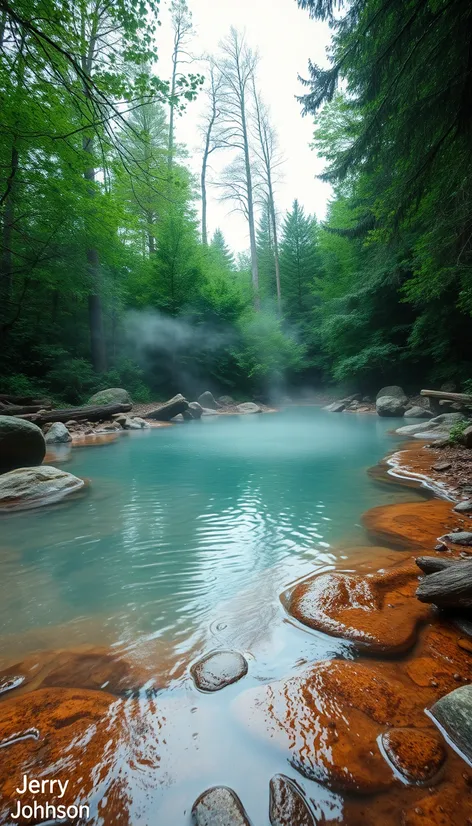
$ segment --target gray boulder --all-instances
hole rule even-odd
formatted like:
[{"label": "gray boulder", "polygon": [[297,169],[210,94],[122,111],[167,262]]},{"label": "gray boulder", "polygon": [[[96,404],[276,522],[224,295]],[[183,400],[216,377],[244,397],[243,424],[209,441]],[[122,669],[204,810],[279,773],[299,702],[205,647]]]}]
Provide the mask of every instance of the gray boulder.
[{"label": "gray boulder", "polygon": [[407,409],[404,414],[404,418],[424,418],[429,419],[433,417],[433,415],[430,411],[425,408],[418,405],[414,405]]},{"label": "gray boulder", "polygon": [[180,394],[179,394],[166,403],[162,405],[157,409],[146,414],[148,419],[151,419],[161,421],[169,421],[179,414],[188,409],[189,405],[188,401]]},{"label": "gray boulder", "polygon": [[40,465],[44,458],[46,451],[46,444],[44,436],[40,428],[36,425],[25,420],[10,416],[0,416],[0,474],[19,468]]},{"label": "gray boulder", "polygon": [[40,507],[56,501],[78,490],[84,486],[83,480],[71,474],[50,466],[21,468],[11,471],[0,476],[0,510],[21,510]]},{"label": "gray boulder", "polygon": [[144,419],[136,416],[131,419],[133,420],[135,424],[139,424],[140,428],[143,429],[149,429],[150,427],[149,423]]},{"label": "gray boulder", "polygon": [[345,402],[341,401],[339,401],[326,406],[323,409],[329,412],[335,412],[339,413],[344,411],[346,406]]},{"label": "gray boulder", "polygon": [[251,402],[248,402],[237,405],[236,409],[238,413],[243,414],[249,414],[262,413],[261,408],[256,404]]},{"label": "gray boulder", "polygon": [[219,397],[217,401],[222,405],[225,406],[235,405],[235,400],[230,396],[228,395],[224,395]]},{"label": "gray boulder", "polygon": [[46,444],[54,444],[67,443],[73,440],[66,426],[61,422],[54,422],[48,430],[45,438]]},{"label": "gray boulder", "polygon": [[407,405],[408,399],[403,389],[399,386],[387,386],[378,391],[376,397],[376,401],[382,397],[387,397],[394,398],[401,402],[405,406]]},{"label": "gray boulder", "polygon": [[439,699],[433,706],[429,713],[433,720],[447,735],[458,751],[464,755],[468,760],[472,762],[472,684],[460,687]]},{"label": "gray boulder", "polygon": [[210,408],[202,408],[202,416],[217,416],[219,415],[217,410],[214,410]]},{"label": "gray boulder", "polygon": [[376,403],[376,409],[379,416],[386,417],[400,417],[404,415],[406,402],[399,398],[392,396],[382,396],[377,398]]},{"label": "gray boulder", "polygon": [[194,826],[250,826],[250,821],[239,798],[234,791],[226,787],[221,786],[208,789],[196,800],[192,808],[192,815]]},{"label": "gray boulder", "polygon": [[[447,542],[465,546],[472,546],[472,532],[466,531],[456,531],[444,535],[439,538],[441,542]],[[471,580],[471,587],[472,585],[472,578]]]},{"label": "gray boulder", "polygon": [[202,691],[211,692],[217,691],[237,681],[247,674],[248,668],[248,664],[243,655],[238,652],[232,651],[222,650],[208,654],[191,667],[191,674],[197,687]]},{"label": "gray boulder", "polygon": [[454,511],[458,512],[459,513],[472,513],[472,500],[465,500],[460,502],[454,507]]},{"label": "gray boulder", "polygon": [[99,406],[113,403],[122,404],[131,404],[132,402],[128,392],[122,388],[109,388],[98,392],[91,397],[86,404],[90,405]]},{"label": "gray boulder", "polygon": [[189,413],[191,414],[192,418],[197,420],[201,418],[203,411],[203,409],[201,405],[197,402],[190,402],[189,405]]},{"label": "gray boulder", "polygon": [[217,410],[220,406],[214,398],[212,392],[206,391],[200,395],[197,400],[200,405],[204,408],[215,410]]}]

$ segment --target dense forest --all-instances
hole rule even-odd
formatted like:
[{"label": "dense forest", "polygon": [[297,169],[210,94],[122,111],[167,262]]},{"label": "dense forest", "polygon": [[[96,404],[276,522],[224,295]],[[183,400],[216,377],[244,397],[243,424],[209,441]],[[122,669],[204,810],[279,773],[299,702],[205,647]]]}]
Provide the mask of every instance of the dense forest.
[{"label": "dense forest", "polygon": [[[299,0],[300,13],[330,22],[333,34],[328,67],[299,67],[304,88],[299,113],[314,120],[313,149],[326,160],[324,177],[334,188],[326,222],[318,223],[296,199],[287,214],[281,214],[276,197],[283,158],[258,79],[258,56],[247,35],[232,29],[214,54],[192,61],[192,13],[184,0],[171,3],[172,69],[169,78],[156,75],[161,28],[156,0],[78,0],[0,0],[0,319],[2,392],[29,395],[51,394],[56,400],[78,403],[103,386],[125,386],[136,401],[208,388],[231,394],[263,394],[344,382],[368,390],[391,380],[412,385],[453,379],[463,386],[472,375],[472,140],[472,8],[467,0],[358,0],[339,6],[330,0]],[[241,211],[247,224],[249,252],[235,256],[226,244],[224,227],[209,234],[208,193],[210,188],[234,210]],[[189,173],[188,149],[176,141],[176,119],[184,117],[197,96],[205,102],[200,135],[200,177]],[[217,178],[212,172],[213,153],[222,153],[226,166]]]}]

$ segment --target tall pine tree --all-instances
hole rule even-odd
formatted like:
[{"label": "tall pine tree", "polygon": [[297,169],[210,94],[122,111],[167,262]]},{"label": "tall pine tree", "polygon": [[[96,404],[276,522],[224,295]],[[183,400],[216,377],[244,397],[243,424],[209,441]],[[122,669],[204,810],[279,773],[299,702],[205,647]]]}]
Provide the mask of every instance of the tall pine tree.
[{"label": "tall pine tree", "polygon": [[283,226],[280,258],[281,278],[284,314],[292,323],[301,324],[305,322],[313,306],[313,290],[315,278],[320,275],[321,266],[317,246],[317,228],[315,219],[306,215],[302,206],[295,199],[291,211],[287,213]]}]

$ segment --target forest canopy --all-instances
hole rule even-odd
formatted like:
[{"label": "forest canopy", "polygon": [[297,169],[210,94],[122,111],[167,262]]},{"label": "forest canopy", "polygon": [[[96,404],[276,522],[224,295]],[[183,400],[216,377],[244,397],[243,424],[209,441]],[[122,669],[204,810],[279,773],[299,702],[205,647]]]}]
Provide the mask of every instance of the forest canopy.
[{"label": "forest canopy", "polygon": [[[284,158],[259,79],[259,57],[246,34],[231,28],[215,54],[196,60],[192,53],[193,21],[186,0],[172,0],[171,11],[172,67],[168,78],[155,74],[162,30],[158,2],[92,0],[0,0],[0,291],[1,385],[4,392],[52,397],[77,404],[105,385],[126,386],[136,401],[209,387],[231,394],[258,394],[343,381],[368,390],[391,380],[412,384],[453,378],[460,383],[471,375],[472,143],[472,9],[469,2],[361,0],[339,5],[326,0],[299,0],[300,13],[330,22],[332,34],[328,66],[299,66],[304,85],[299,112],[314,121],[313,150],[325,159],[324,177],[333,190],[326,219],[319,223],[296,198],[286,214],[279,208],[278,193]],[[243,214],[249,241],[248,252],[236,256],[225,241],[225,226],[209,232],[209,188],[233,211]],[[197,97],[204,102],[200,133],[200,176],[191,174],[188,149],[176,140],[176,117],[184,118]],[[211,164],[216,152],[225,159],[223,171],[216,177]]]}]

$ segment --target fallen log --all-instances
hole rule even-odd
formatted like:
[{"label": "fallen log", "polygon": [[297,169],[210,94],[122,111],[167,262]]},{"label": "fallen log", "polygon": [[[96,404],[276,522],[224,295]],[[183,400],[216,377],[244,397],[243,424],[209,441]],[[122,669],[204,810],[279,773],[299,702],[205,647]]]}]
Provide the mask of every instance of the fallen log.
[{"label": "fallen log", "polygon": [[438,391],[430,390],[421,390],[420,395],[428,398],[446,400],[472,406],[472,395],[470,394],[459,393]]},{"label": "fallen log", "polygon": [[129,412],[132,408],[132,404],[112,403],[112,404],[97,406],[88,406],[66,409],[59,409],[37,413],[24,414],[19,417],[40,425],[52,422],[66,422],[70,420],[76,420],[101,421],[109,419],[113,414]]},{"label": "fallen log", "polygon": [[188,400],[181,396],[175,398],[164,404],[155,410],[145,414],[145,418],[160,421],[169,421],[178,414],[188,410],[189,406]]},{"label": "fallen log", "polygon": [[51,399],[40,399],[29,396],[19,396],[8,394],[0,394],[0,403],[12,404],[20,406],[23,405],[34,405],[34,406],[38,405],[42,408],[51,407]]},{"label": "fallen log", "polygon": [[44,405],[39,405],[21,406],[10,404],[6,405],[0,404],[0,415],[7,416],[13,416],[18,417],[23,415],[36,413],[40,411],[45,409]]},{"label": "fallen log", "polygon": [[472,563],[466,562],[450,566],[445,569],[426,576],[421,582],[416,592],[417,597],[421,602],[432,603],[442,608],[472,609]]}]

